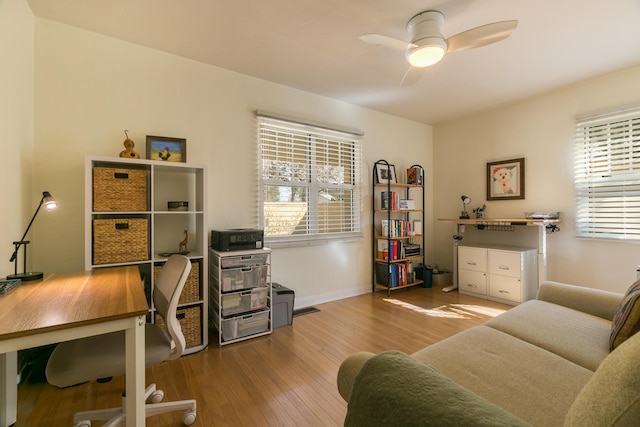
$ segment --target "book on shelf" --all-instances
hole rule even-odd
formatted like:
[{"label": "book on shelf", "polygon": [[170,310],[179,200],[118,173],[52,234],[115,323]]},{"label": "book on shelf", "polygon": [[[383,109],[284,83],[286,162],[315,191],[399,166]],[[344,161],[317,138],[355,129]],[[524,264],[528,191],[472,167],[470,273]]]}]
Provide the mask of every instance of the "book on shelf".
[{"label": "book on shelf", "polygon": [[408,263],[402,263],[390,264],[378,262],[376,265],[376,280],[378,284],[392,288],[400,286],[404,286],[408,284]]},{"label": "book on shelf", "polygon": [[390,242],[392,243],[391,244],[389,250],[389,255],[391,260],[395,260],[404,258],[404,252],[403,248],[404,248],[403,242],[395,240]]},{"label": "book on shelf", "polygon": [[381,201],[380,209],[383,210],[389,210],[391,205],[391,192],[390,192],[385,191],[381,192],[381,197],[380,201]]},{"label": "book on shelf", "polygon": [[407,181],[406,179],[407,184],[420,185],[424,184],[423,169],[419,167],[411,167],[407,169]]},{"label": "book on shelf", "polygon": [[381,235],[385,237],[389,237],[389,220],[381,220]]},{"label": "book on shelf", "polygon": [[395,241],[391,241],[390,243],[389,250],[389,258],[390,260],[394,260],[398,259],[398,252],[399,246],[396,244],[399,242]]},{"label": "book on shelf", "polygon": [[381,191],[380,208],[382,210],[397,210],[400,202],[399,195],[397,192],[393,191]]},{"label": "book on shelf", "polygon": [[413,223],[413,234],[416,235],[422,235],[423,233],[422,225],[422,221],[420,220],[414,220]]},{"label": "book on shelf", "polygon": [[410,221],[399,219],[390,219],[392,220],[383,219],[381,222],[381,235],[385,237],[406,237],[412,235],[410,225]]},{"label": "book on shelf", "polygon": [[383,238],[379,238],[377,244],[377,248],[376,255],[378,259],[385,260],[391,260],[391,261],[403,258],[404,256],[404,245],[401,241],[393,240],[388,240]]},{"label": "book on shelf", "polygon": [[377,257],[378,259],[387,260],[388,256],[388,240],[384,239],[378,239],[377,246]]}]

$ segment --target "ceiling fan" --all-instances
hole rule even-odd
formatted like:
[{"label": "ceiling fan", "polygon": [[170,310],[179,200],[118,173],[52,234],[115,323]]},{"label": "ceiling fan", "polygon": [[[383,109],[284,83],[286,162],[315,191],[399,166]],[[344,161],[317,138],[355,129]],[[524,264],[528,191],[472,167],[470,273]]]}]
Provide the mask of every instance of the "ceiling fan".
[{"label": "ceiling fan", "polygon": [[512,20],[496,22],[476,27],[447,38],[443,36],[442,29],[444,22],[444,13],[434,10],[428,10],[418,14],[409,20],[407,28],[411,40],[406,41],[378,34],[366,34],[359,37],[363,42],[396,50],[405,51],[406,58],[411,66],[403,78],[401,86],[408,86],[417,82],[424,72],[425,68],[438,62],[444,57],[445,53],[467,50],[491,44],[506,39],[517,28],[518,20]]}]

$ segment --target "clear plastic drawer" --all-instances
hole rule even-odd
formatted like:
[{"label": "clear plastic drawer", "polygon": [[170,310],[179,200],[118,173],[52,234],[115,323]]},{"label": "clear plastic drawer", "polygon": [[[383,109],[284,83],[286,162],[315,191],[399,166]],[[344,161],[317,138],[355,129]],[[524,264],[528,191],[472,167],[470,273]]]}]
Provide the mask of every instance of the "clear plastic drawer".
[{"label": "clear plastic drawer", "polygon": [[243,289],[247,289],[257,287],[266,286],[267,282],[268,265],[250,266],[249,267],[230,269],[225,269],[221,271],[221,276],[222,291],[225,292]]},{"label": "clear plastic drawer", "polygon": [[267,264],[268,254],[264,253],[265,254],[257,254],[243,255],[224,257],[221,258],[221,267],[225,269],[228,268],[242,268]]},{"label": "clear plastic drawer", "polygon": [[268,331],[269,327],[269,311],[268,311],[222,320],[222,337],[224,341],[227,341],[248,336],[257,334]]},{"label": "clear plastic drawer", "polygon": [[258,287],[247,291],[225,294],[222,295],[222,315],[226,317],[249,311],[262,309],[267,306],[268,287]]}]

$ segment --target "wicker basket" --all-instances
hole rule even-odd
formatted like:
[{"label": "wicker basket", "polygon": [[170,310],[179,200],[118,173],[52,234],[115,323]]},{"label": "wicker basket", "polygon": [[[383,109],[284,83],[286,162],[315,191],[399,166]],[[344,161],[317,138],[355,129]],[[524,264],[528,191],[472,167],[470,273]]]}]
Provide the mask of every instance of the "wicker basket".
[{"label": "wicker basket", "polygon": [[93,210],[96,212],[111,212],[118,211],[122,212],[135,211],[145,211],[148,209],[147,204],[147,171],[135,169],[119,169],[113,168],[93,167]]},{"label": "wicker basket", "polygon": [[[188,304],[200,300],[200,283],[199,278],[200,274],[199,263],[198,261],[192,261],[192,267],[185,284],[179,299],[179,304]],[[155,283],[163,265],[155,265],[154,270],[154,283]]]},{"label": "wicker basket", "polygon": [[[178,308],[176,316],[180,323],[182,332],[185,338],[187,348],[195,347],[202,345],[202,327],[201,306],[192,306],[194,307]],[[161,316],[155,314],[155,323],[162,329],[167,332],[166,326]]]},{"label": "wicker basket", "polygon": [[148,229],[148,219],[144,218],[123,218],[119,219],[93,219],[93,264],[105,264],[149,260]]}]

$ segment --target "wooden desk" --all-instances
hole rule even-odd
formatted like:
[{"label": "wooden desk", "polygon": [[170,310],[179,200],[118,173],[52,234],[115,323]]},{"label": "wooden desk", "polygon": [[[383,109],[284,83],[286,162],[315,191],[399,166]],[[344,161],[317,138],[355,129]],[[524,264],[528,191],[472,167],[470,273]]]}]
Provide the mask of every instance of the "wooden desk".
[{"label": "wooden desk", "polygon": [[141,426],[145,424],[144,403],[145,374],[144,349],[144,326],[148,308],[138,269],[134,266],[130,266],[69,273],[57,273],[48,275],[42,280],[24,283],[8,293],[0,296],[0,418],[0,427],[12,425],[16,420],[17,390],[17,359],[16,354],[18,350],[122,330],[126,330],[126,407],[134,410],[127,411],[126,426]]},{"label": "wooden desk", "polygon": [[440,221],[454,223],[456,227],[456,234],[452,237],[454,238],[453,255],[453,285],[443,289],[444,292],[449,292],[458,288],[458,257],[457,250],[460,243],[463,238],[464,230],[464,225],[485,226],[538,226],[538,285],[547,278],[546,227],[549,225],[560,223],[560,219],[540,219],[518,218],[490,218],[447,219],[437,219]]}]

